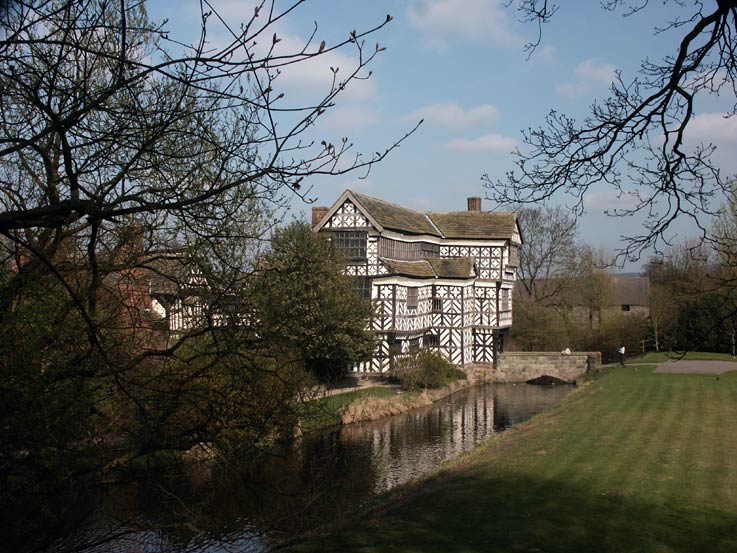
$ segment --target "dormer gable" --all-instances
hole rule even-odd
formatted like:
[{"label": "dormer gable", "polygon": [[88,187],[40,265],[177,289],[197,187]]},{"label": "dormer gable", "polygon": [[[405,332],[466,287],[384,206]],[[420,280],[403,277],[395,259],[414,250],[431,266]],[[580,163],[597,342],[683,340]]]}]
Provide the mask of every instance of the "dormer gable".
[{"label": "dormer gable", "polygon": [[313,230],[317,232],[321,230],[350,229],[360,229],[365,230],[372,227],[380,232],[382,228],[366,209],[357,202],[353,194],[350,190],[346,190],[314,226]]}]

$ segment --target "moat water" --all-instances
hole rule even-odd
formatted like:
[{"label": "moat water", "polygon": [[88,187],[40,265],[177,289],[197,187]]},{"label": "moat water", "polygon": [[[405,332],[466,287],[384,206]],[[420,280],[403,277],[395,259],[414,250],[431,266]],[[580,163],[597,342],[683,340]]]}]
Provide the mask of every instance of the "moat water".
[{"label": "moat water", "polygon": [[472,448],[492,435],[526,420],[563,399],[573,386],[537,386],[522,384],[495,384],[466,389],[432,405],[401,415],[339,428],[306,436],[287,455],[271,457],[257,476],[245,477],[238,471],[217,468],[192,474],[176,484],[156,482],[131,487],[99,502],[84,529],[51,547],[50,551],[84,550],[93,552],[146,553],[152,552],[204,553],[268,551],[272,544],[286,542],[349,516],[384,492],[418,477],[450,458]]}]

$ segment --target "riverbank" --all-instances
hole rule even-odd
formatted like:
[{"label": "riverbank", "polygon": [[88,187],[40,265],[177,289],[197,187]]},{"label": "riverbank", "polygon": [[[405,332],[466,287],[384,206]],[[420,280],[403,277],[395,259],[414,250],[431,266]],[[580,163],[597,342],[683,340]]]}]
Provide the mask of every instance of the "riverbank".
[{"label": "riverbank", "polygon": [[448,396],[472,385],[469,380],[460,379],[438,389],[432,389],[415,392],[406,392],[398,393],[392,397],[385,396],[381,397],[369,395],[356,399],[339,411],[340,422],[344,425],[367,421],[377,420],[387,416],[399,415],[418,408],[427,406]]},{"label": "riverbank", "polygon": [[[494,381],[494,372],[490,367],[478,366],[469,366],[463,369],[466,377],[451,382],[440,388],[417,391],[403,391],[401,386],[372,378],[355,378],[353,387],[333,388],[326,392],[327,396],[321,400],[324,413],[318,417],[321,423],[330,422],[343,425],[376,420],[389,416],[399,415],[434,403],[470,386]],[[312,421],[309,426],[315,428],[321,428]]]},{"label": "riverbank", "polygon": [[737,552],[737,537],[733,531],[737,524],[737,434],[731,428],[737,414],[737,373],[714,376],[653,373],[654,366],[633,366],[604,370],[598,379],[574,393],[560,405],[522,425],[494,437],[475,450],[448,463],[428,477],[386,495],[369,514],[365,513],[328,538],[296,547],[294,551],[430,552],[544,552]]},{"label": "riverbank", "polygon": [[440,388],[417,391],[403,391],[398,384],[389,384],[384,381],[362,380],[354,387],[337,388],[329,391],[324,398],[320,399],[316,409],[311,409],[302,426],[305,431],[319,430],[330,426],[345,425],[361,422],[377,420],[389,416],[397,415],[430,405],[468,387],[484,382],[483,371],[469,371],[465,379],[459,379]]}]

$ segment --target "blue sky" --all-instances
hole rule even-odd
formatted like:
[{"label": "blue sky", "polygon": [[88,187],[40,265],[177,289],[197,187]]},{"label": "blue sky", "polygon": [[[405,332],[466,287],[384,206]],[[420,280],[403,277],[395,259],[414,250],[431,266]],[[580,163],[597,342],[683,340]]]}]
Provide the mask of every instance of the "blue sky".
[{"label": "blue sky", "polygon": [[[308,0],[276,27],[285,46],[303,43],[317,21],[317,44],[324,39],[329,44],[346,37],[351,30],[368,29],[392,14],[393,22],[367,40],[387,47],[371,65],[372,77],[349,88],[332,113],[327,113],[315,133],[318,139],[334,140],[347,135],[359,151],[368,153],[382,150],[424,118],[423,126],[363,180],[356,175],[313,179],[310,196],[318,204],[330,205],[346,187],[415,209],[444,211],[465,209],[465,197],[486,194],[479,178],[485,173],[498,178],[513,167],[512,149],[521,142],[521,129],[539,126],[552,108],[581,119],[594,99],[605,97],[616,68],[629,80],[634,77],[644,55],[656,61],[673,52],[680,38],[678,33],[653,34],[653,29],[679,13],[676,3],[651,2],[647,9],[632,18],[604,11],[598,1],[566,1],[543,32],[542,43],[529,61],[522,45],[536,37],[536,26],[518,22],[516,12],[504,8],[499,0]],[[716,158],[725,174],[737,174],[737,120],[721,117],[731,107],[730,98],[709,97],[699,102],[690,140],[711,141],[718,146]],[[601,210],[628,201],[603,188],[592,190],[586,201],[587,213],[581,221],[581,237],[590,244],[613,252],[621,235],[636,233],[636,221],[606,218]],[[330,66],[341,65],[346,72],[355,61],[355,51],[347,49],[281,79],[288,99],[316,98],[329,87]],[[148,8],[154,19],[168,18],[173,36],[193,40],[198,25],[199,1],[181,0],[173,11],[169,2],[153,1]],[[251,16],[254,1],[212,0],[212,5],[232,24]],[[686,225],[678,227],[676,239],[686,238],[691,231]],[[311,207],[295,200],[292,210],[308,212]],[[492,201],[484,200],[484,209],[493,209]]]}]

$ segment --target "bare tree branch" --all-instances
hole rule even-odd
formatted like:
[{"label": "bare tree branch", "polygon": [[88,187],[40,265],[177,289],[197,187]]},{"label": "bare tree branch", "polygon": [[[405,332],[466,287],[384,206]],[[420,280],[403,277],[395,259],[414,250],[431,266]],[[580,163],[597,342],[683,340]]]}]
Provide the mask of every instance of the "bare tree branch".
[{"label": "bare tree branch", "polygon": [[[676,52],[659,63],[643,60],[638,77],[627,83],[619,73],[611,88],[609,97],[592,105],[590,115],[581,122],[555,111],[550,112],[543,127],[523,132],[525,148],[517,151],[517,169],[500,179],[483,176],[491,197],[503,203],[535,203],[554,197],[566,197],[577,214],[583,213],[585,194],[594,186],[605,186],[632,200],[633,207],[609,211],[612,216],[645,215],[645,226],[643,234],[630,236],[620,250],[621,255],[635,259],[648,247],[667,243],[669,226],[678,218],[687,217],[695,222],[708,239],[708,227],[702,219],[714,213],[713,199],[724,191],[725,181],[711,158],[713,144],[702,144],[689,151],[684,143],[688,127],[693,120],[695,98],[704,94],[719,93],[737,99],[737,68],[734,35],[737,30],[737,3],[733,0],[710,1],[710,12],[702,2],[678,3],[681,10],[690,10],[687,17],[668,22],[655,32],[684,32]],[[535,1],[521,0],[513,4],[531,21],[548,22],[550,11]],[[633,2],[614,0],[603,5],[612,11],[622,9],[626,16],[635,16],[647,8],[648,1]],[[735,116],[735,107],[726,116]]]}]

